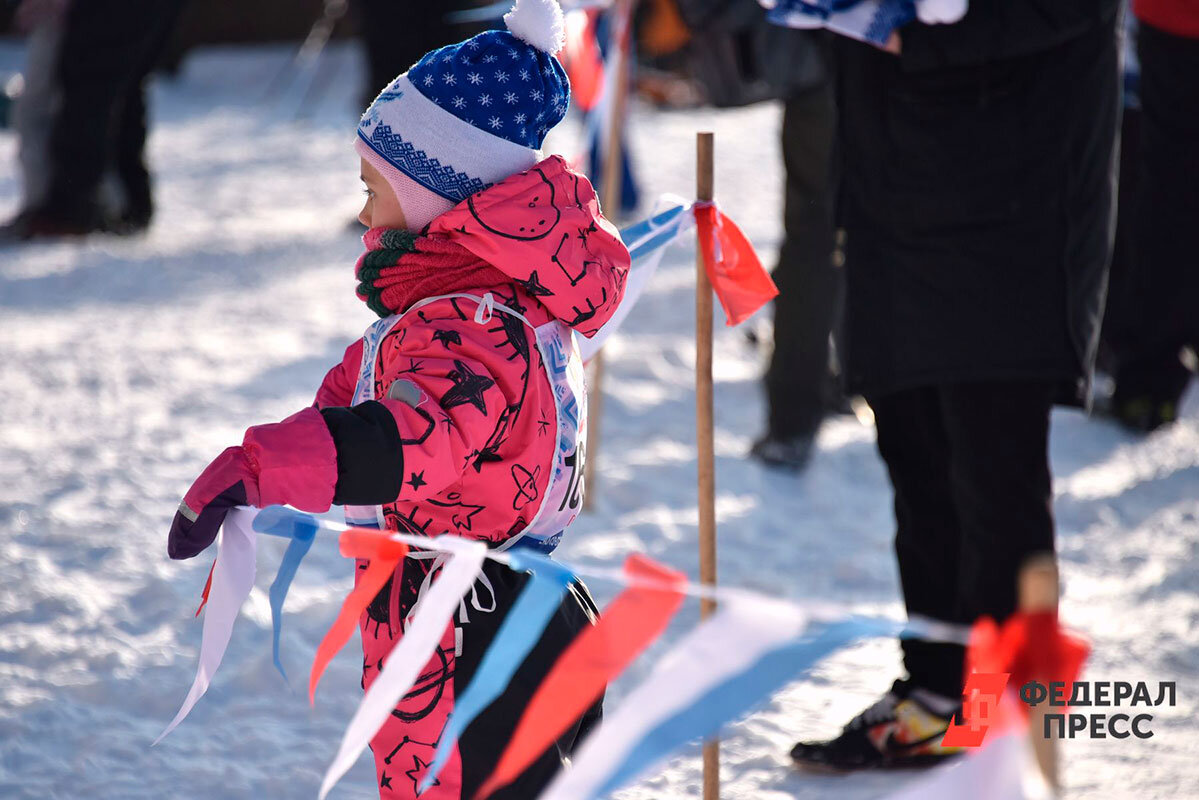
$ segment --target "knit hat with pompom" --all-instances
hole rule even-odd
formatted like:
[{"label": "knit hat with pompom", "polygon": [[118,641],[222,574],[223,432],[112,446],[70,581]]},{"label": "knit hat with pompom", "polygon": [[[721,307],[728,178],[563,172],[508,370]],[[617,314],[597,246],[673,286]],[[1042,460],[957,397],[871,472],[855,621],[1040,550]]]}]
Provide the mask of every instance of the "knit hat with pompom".
[{"label": "knit hat with pompom", "polygon": [[486,31],[464,41],[429,52],[382,91],[363,115],[357,130],[356,150],[385,177],[399,201],[410,230],[419,230],[469,196],[513,174],[529,169],[540,160],[540,149],[547,131],[563,119],[569,102],[570,84],[554,53],[561,49],[564,33],[563,16],[556,0],[518,0],[504,18],[506,30]]}]

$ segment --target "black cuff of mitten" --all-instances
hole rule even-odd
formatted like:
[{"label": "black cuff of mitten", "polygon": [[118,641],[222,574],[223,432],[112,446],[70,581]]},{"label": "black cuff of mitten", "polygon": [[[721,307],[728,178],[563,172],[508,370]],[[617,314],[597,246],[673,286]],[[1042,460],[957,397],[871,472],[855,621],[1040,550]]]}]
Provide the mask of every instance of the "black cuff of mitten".
[{"label": "black cuff of mitten", "polygon": [[400,435],[394,418],[385,405],[376,401],[368,401],[352,407],[333,407],[322,409],[321,413],[334,441],[337,457],[337,480],[333,503],[341,505],[380,505],[395,501],[402,487],[403,455]]}]

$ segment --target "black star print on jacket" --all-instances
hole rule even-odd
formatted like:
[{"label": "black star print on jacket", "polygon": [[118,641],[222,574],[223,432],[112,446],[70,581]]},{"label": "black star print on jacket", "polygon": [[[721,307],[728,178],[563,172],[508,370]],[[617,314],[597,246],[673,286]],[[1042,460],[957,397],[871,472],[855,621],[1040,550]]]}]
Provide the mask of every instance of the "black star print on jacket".
[{"label": "black star print on jacket", "polygon": [[455,384],[441,398],[440,405],[444,410],[468,403],[473,405],[486,416],[487,410],[483,394],[487,389],[494,385],[494,381],[487,377],[476,374],[463,361],[455,359],[454,363],[455,369],[449,373],[448,377]]}]

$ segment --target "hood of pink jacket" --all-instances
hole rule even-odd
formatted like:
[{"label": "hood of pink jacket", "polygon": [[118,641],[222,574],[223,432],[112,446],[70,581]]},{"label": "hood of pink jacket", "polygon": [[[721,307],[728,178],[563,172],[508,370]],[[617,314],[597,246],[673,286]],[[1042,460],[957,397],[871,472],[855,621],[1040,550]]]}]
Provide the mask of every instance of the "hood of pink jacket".
[{"label": "hood of pink jacket", "polygon": [[473,196],[430,223],[428,235],[446,237],[507,274],[556,318],[590,338],[610,318],[622,299],[631,258],[615,227],[602,216],[595,191],[586,177],[572,170],[560,156],[551,156],[527,171],[512,176]]}]

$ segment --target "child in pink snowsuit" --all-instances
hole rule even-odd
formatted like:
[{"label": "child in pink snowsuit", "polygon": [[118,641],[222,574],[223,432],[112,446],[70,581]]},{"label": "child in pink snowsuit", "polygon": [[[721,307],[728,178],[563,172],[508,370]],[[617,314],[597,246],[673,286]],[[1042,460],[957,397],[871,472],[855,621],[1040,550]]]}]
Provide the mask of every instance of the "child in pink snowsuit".
[{"label": "child in pink snowsuit", "polygon": [[[586,408],[576,334],[591,337],[613,314],[622,297],[630,257],[613,226],[602,217],[592,185],[558,157],[540,157],[543,136],[566,112],[570,84],[553,54],[561,45],[562,18],[555,0],[518,0],[503,31],[490,31],[426,55],[380,94],[361,119],[356,144],[369,197],[360,218],[369,228],[356,269],[357,293],[380,318],[327,374],[312,405],[280,423],[250,427],[241,446],[226,449],[188,491],[172,526],[168,549],[172,558],[190,558],[211,544],[229,507],[283,503],[314,513],[343,504],[349,523],[431,536],[449,533],[484,541],[495,548],[531,547],[548,554],[577,512],[582,498]],[[457,694],[464,690],[525,578],[489,560],[425,671],[372,742],[381,798],[415,798]],[[565,646],[596,614],[584,587],[576,584],[505,693],[469,726],[425,799],[470,799],[494,767],[529,697]],[[364,688],[370,686],[440,564],[432,552],[406,559],[361,619]],[[598,704],[513,784],[492,797],[532,799],[551,778],[581,731],[599,716]]]}]

